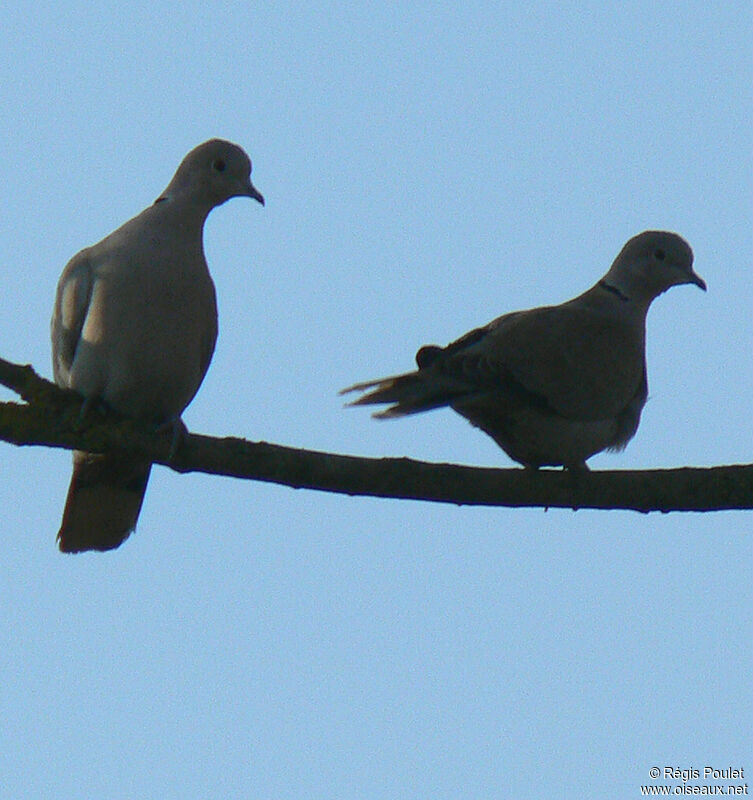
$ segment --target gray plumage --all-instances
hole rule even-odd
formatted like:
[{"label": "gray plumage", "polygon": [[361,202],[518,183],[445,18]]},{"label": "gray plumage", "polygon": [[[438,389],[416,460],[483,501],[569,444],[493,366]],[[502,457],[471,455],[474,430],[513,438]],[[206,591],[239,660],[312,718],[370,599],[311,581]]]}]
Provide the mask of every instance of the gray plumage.
[{"label": "gray plumage", "polygon": [[586,459],[603,450],[621,450],[635,434],[647,396],[645,353],[645,318],[652,300],[673,285],[692,283],[705,290],[705,283],[694,271],[691,247],[675,233],[648,231],[629,239],[602,280],[583,294],[563,304],[509,313],[443,347],[427,346],[418,350],[416,371],[351,386],[343,391],[368,392],[350,405],[387,403],[391,406],[374,417],[392,418],[448,405],[492,437],[509,456],[527,467],[556,466],[586,470]]},{"label": "gray plumage", "polygon": [[[156,425],[179,424],[180,416],[195,395],[211,361],[217,334],[217,314],[215,292],[203,252],[203,227],[209,211],[233,197],[244,196],[265,202],[250,180],[251,162],[243,149],[229,142],[215,139],[198,146],[185,157],[165,191],[151,206],[98,243],[75,255],[65,268],[59,281],[51,325],[54,376],[57,384],[77,391],[90,401],[101,401],[120,413]],[[137,521],[152,464],[124,454],[96,455],[75,451],[74,469],[58,538],[60,549],[67,552],[114,549],[132,532]]]}]

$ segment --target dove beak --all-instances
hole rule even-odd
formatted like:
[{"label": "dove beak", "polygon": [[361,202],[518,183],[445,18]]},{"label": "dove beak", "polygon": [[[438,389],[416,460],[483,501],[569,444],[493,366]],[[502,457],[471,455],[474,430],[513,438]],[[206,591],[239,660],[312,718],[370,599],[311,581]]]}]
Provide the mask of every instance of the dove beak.
[{"label": "dove beak", "polygon": [[693,284],[697,286],[704,291],[707,291],[707,286],[704,280],[694,272],[692,270],[689,276],[688,282]]},{"label": "dove beak", "polygon": [[249,179],[246,189],[245,194],[249,197],[256,200],[263,206],[265,205],[265,201],[263,196],[254,186]]}]

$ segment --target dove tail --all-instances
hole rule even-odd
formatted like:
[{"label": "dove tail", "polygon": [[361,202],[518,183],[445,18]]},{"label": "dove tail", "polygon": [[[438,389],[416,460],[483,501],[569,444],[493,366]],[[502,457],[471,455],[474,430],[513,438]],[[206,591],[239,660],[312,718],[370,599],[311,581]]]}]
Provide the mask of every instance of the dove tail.
[{"label": "dove tail", "polygon": [[413,372],[357,384],[342,390],[340,394],[357,391],[367,393],[347,405],[352,406],[389,403],[393,405],[383,411],[377,412],[373,416],[380,419],[394,418],[421,412],[448,405],[454,394],[447,391],[447,387],[428,377],[426,373],[420,369]]},{"label": "dove tail", "polygon": [[141,459],[119,454],[98,455],[75,451],[74,456],[74,467],[58,538],[60,551],[73,553],[89,550],[105,551],[117,548],[135,528],[144,497],[152,464]]}]

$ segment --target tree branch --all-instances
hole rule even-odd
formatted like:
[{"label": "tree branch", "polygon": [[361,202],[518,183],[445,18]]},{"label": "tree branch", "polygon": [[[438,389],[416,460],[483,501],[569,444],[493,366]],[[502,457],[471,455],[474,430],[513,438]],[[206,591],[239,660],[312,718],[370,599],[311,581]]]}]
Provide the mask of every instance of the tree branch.
[{"label": "tree branch", "polygon": [[174,457],[170,459],[171,432],[156,432],[105,409],[91,409],[82,417],[82,398],[74,392],[61,389],[37,375],[31,367],[0,360],[0,382],[20,395],[27,403],[0,402],[0,439],[19,445],[37,445],[94,452],[125,450],[135,452],[182,473],[196,471],[337,493],[471,505],[613,509],[648,511],[702,511],[753,508],[753,465],[635,471],[607,471],[576,473],[560,470],[492,469],[422,462],[403,458],[364,458],[298,449],[235,438],[217,438],[187,433]]}]

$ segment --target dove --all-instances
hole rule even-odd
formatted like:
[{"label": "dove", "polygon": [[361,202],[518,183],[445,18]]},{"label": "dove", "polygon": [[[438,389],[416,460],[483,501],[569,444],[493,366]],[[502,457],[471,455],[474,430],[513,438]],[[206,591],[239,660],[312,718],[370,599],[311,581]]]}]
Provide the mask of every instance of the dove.
[{"label": "dove", "polygon": [[636,433],[648,392],[645,351],[645,320],[651,301],[674,285],[693,284],[706,291],[706,284],[693,270],[693,253],[687,242],[674,232],[645,231],[627,241],[605,276],[586,292],[562,304],[508,313],[444,346],[423,346],[416,355],[417,371],[352,385],[340,393],[367,392],[349,405],[392,404],[374,416],[383,420],[449,406],[491,437],[514,460],[528,468],[558,465],[570,470],[587,470],[586,460],[601,450],[621,451]]},{"label": "dove", "polygon": [[[176,436],[182,429],[181,414],[196,394],[208,368],[217,338],[217,313],[215,291],[203,251],[203,226],[210,211],[232,197],[249,197],[264,205],[264,198],[251,182],[251,161],[242,148],[225,140],[211,139],[187,153],[165,191],[148,208],[96,244],[77,253],[65,267],[58,284],[51,324],[53,371],[57,385],[79,392],[85,398],[84,411],[93,403],[102,404],[126,416],[157,427],[172,426]],[[59,548],[64,553],[117,548],[136,527],[152,464],[129,454],[112,452],[103,455],[74,451],[72,477],[58,537]]]}]

